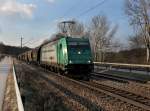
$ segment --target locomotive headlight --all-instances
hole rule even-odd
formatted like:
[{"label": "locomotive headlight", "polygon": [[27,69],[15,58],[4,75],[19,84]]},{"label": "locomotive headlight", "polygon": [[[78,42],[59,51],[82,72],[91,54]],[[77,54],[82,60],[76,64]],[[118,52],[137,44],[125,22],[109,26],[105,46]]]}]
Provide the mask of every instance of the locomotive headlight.
[{"label": "locomotive headlight", "polygon": [[69,62],[70,63],[72,63],[71,59]]},{"label": "locomotive headlight", "polygon": [[78,50],[78,54],[81,54],[80,50],[79,52]]},{"label": "locomotive headlight", "polygon": [[90,59],[88,62],[89,63],[91,63]]}]

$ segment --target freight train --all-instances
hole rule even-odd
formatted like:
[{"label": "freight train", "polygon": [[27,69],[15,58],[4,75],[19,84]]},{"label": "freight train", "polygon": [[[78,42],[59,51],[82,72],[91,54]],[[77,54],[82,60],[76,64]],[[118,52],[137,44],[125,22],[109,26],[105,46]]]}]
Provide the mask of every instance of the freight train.
[{"label": "freight train", "polygon": [[52,71],[57,72],[61,74],[65,74],[70,75],[70,74],[77,77],[88,78],[90,77],[90,73],[92,72],[94,67],[92,58],[92,54],[90,46],[89,39],[87,38],[79,38],[67,37],[63,35],[57,35],[56,37],[49,41],[50,42],[45,43],[39,47],[19,55],[18,58],[29,63],[34,63],[46,68]]}]

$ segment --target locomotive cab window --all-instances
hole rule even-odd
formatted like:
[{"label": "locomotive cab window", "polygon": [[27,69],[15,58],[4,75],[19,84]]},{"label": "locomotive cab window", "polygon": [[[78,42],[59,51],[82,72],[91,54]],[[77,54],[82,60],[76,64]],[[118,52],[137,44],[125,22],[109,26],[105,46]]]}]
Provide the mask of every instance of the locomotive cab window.
[{"label": "locomotive cab window", "polygon": [[69,42],[68,45],[70,47],[83,47],[88,48],[89,47],[89,43],[87,42]]},{"label": "locomotive cab window", "polygon": [[68,45],[69,50],[70,49],[72,54],[77,54],[79,51],[83,53],[81,54],[89,54],[89,51],[90,47],[88,42],[69,42]]}]

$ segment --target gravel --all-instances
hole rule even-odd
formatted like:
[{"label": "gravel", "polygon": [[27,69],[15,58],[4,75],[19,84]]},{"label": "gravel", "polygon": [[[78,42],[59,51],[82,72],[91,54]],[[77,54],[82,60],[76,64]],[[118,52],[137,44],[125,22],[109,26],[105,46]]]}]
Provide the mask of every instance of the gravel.
[{"label": "gravel", "polygon": [[96,82],[106,85],[117,88],[123,90],[134,93],[135,94],[141,95],[141,96],[145,97],[150,98],[150,87],[145,86],[142,84],[134,82],[124,83],[117,82],[109,80],[103,80],[101,81],[96,81]]}]

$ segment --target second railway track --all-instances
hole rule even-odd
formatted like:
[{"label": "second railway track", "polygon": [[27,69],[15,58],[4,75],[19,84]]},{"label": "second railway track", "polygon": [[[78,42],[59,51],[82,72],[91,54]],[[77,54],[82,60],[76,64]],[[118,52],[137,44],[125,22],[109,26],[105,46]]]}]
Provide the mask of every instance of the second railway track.
[{"label": "second railway track", "polygon": [[102,90],[107,91],[113,94],[118,95],[119,99],[122,99],[126,101],[127,102],[129,102],[137,106],[141,107],[145,108],[144,107],[150,110],[150,99],[145,97],[143,97],[139,95],[137,95],[133,93],[123,90],[119,89],[109,86],[94,82],[82,82],[90,86],[95,87]]},{"label": "second railway track", "polygon": [[116,81],[127,83],[130,81],[132,81],[142,83],[146,83],[147,81],[140,79],[133,78],[127,77],[118,76],[109,74],[101,73],[93,72],[95,73],[91,73],[92,78],[104,78]]}]

